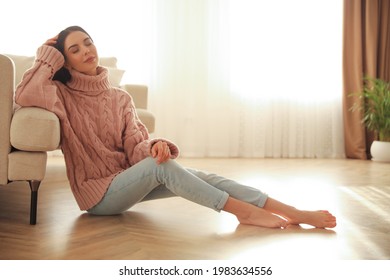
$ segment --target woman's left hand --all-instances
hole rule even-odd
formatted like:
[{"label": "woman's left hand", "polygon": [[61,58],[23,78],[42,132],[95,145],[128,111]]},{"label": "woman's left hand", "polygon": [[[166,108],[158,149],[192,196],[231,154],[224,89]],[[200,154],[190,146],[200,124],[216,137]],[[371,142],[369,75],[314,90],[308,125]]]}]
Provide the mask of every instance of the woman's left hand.
[{"label": "woman's left hand", "polygon": [[163,141],[158,141],[153,145],[151,149],[151,153],[152,157],[156,159],[158,165],[165,162],[171,158],[171,154],[170,149],[167,143]]},{"label": "woman's left hand", "polygon": [[53,46],[57,43],[58,37],[58,35],[56,35],[56,36],[47,40],[44,44],[44,45]]}]

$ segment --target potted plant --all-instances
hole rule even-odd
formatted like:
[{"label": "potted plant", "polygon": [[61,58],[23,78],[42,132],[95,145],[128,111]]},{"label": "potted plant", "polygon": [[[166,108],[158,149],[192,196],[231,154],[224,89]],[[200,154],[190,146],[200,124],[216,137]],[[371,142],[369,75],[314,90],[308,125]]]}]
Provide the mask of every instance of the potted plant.
[{"label": "potted plant", "polygon": [[364,78],[364,83],[362,92],[357,94],[361,100],[360,104],[355,103],[351,110],[360,110],[362,113],[362,121],[368,130],[376,132],[377,140],[373,142],[370,150],[372,158],[375,161],[390,162],[390,83],[378,78]]}]

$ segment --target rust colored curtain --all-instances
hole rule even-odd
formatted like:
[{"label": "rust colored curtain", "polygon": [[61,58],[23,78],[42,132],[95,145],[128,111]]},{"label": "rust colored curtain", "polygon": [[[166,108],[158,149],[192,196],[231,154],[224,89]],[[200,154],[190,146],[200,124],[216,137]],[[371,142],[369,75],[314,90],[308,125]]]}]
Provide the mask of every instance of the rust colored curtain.
[{"label": "rust colored curtain", "polygon": [[364,159],[370,158],[369,149],[376,136],[373,133],[367,132],[361,121],[362,116],[360,112],[352,112],[349,110],[355,102],[359,102],[358,97],[351,97],[350,93],[360,92],[362,89],[364,76],[377,77],[389,81],[390,77],[390,0],[344,0],[343,61],[343,103],[345,148],[347,158]]}]

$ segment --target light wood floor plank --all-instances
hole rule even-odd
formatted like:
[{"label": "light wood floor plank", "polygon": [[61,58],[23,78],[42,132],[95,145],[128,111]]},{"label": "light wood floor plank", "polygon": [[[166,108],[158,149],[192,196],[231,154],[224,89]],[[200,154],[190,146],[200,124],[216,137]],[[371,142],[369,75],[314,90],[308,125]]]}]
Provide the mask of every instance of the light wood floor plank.
[{"label": "light wood floor plank", "polygon": [[328,209],[338,217],[338,225],[334,230],[315,229],[308,227],[292,227],[284,230],[259,228],[239,225],[231,215],[210,210],[180,198],[171,198],[140,203],[123,215],[107,217],[94,217],[80,211],[70,191],[62,158],[49,158],[47,176],[42,183],[39,194],[38,223],[34,226],[29,225],[29,188],[27,183],[16,182],[0,187],[0,259],[107,259],[176,260],[202,259],[211,260],[261,258],[274,259],[321,259],[328,260],[351,259],[390,259],[390,165],[368,161],[307,159],[178,159],[182,165],[214,172],[264,190],[271,196],[299,208],[316,209]]}]

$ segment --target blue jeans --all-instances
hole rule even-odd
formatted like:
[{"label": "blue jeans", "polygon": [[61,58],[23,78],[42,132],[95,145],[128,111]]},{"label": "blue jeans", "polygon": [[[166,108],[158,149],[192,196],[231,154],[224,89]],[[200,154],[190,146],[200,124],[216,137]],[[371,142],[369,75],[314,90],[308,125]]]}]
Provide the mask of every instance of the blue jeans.
[{"label": "blue jeans", "polygon": [[95,206],[87,211],[95,215],[111,215],[118,214],[127,210],[139,202],[147,200],[177,196],[182,197],[196,203],[218,211],[222,210],[227,201],[229,196],[255,205],[263,208],[268,196],[264,193],[257,189],[242,185],[236,182],[217,175],[183,167],[173,160],[168,161],[159,165],[154,158],[147,158],[119,174],[114,178],[102,200]]}]

